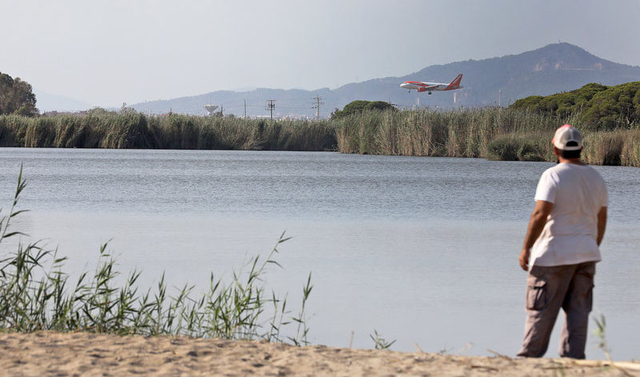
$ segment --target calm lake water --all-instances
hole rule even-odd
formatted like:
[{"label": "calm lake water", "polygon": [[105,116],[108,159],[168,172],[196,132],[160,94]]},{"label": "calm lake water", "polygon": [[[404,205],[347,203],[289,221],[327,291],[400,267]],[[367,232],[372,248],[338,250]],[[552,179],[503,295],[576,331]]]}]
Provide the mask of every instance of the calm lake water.
[{"label": "calm lake water", "polygon": [[[0,206],[6,210],[12,199],[21,163],[28,183],[19,208],[32,210],[17,220],[15,226],[31,235],[31,240],[42,239],[70,258],[66,270],[75,273],[94,268],[100,244],[108,241],[123,273],[138,268],[144,270],[141,285],[152,285],[166,270],[166,279],[176,287],[189,282],[206,289],[211,272],[227,277],[253,255],[269,252],[283,231],[293,238],[281,245],[278,260],[285,269],[272,269],[267,277],[268,287],[280,293],[288,292],[291,308],[297,313],[303,283],[312,271],[314,288],[308,306],[311,343],[347,347],[353,331],[353,347],[372,348],[374,344],[369,335],[376,331],[388,340],[398,340],[391,349],[414,352],[417,344],[423,351],[486,355],[489,349],[513,357],[520,347],[525,316],[524,303],[526,274],[520,270],[517,259],[533,204],[533,197],[539,176],[551,163],[494,162],[476,159],[421,158],[285,152],[27,149],[4,148],[0,150]],[[640,205],[640,168],[596,167],[607,181],[610,192],[609,223],[602,250],[604,260],[597,267],[594,313],[606,315],[608,341],[615,359],[640,359]],[[595,335],[589,338],[587,357],[602,358]],[[547,356],[557,357],[558,323]],[[0,253],[8,253],[13,244],[2,245]]]}]

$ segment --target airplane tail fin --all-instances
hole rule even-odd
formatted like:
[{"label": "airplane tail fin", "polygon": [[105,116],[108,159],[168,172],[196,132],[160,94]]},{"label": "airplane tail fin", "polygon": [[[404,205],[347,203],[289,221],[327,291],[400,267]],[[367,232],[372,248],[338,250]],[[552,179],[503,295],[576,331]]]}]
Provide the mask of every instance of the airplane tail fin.
[{"label": "airplane tail fin", "polygon": [[461,81],[463,76],[463,74],[458,74],[451,82],[447,87],[446,89],[454,89],[460,86]]}]

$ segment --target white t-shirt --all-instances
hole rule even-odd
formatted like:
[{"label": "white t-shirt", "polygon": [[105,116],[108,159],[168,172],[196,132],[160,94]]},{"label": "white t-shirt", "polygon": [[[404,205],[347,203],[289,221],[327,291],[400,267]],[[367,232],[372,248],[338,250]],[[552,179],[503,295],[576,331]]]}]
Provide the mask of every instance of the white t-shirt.
[{"label": "white t-shirt", "polygon": [[597,243],[597,216],[602,207],[608,206],[608,195],[605,182],[598,172],[590,166],[567,163],[560,163],[555,166],[546,170],[542,175],[537,187],[535,199],[554,203],[544,228],[532,248],[530,260],[530,266],[550,266],[567,265],[602,260]]}]

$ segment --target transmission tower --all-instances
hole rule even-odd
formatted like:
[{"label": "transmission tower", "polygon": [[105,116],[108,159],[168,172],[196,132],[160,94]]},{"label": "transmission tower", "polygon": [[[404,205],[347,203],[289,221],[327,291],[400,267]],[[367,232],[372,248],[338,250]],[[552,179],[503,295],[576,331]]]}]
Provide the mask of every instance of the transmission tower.
[{"label": "transmission tower", "polygon": [[267,106],[266,110],[270,111],[270,115],[271,121],[273,118],[273,112],[275,108],[275,102],[277,101],[272,99],[267,101]]},{"label": "transmission tower", "polygon": [[317,96],[312,99],[316,101],[315,102],[312,106],[312,108],[316,109],[316,119],[319,119],[320,117],[320,105],[323,105],[324,103],[325,102],[321,102],[321,98],[320,96]]}]

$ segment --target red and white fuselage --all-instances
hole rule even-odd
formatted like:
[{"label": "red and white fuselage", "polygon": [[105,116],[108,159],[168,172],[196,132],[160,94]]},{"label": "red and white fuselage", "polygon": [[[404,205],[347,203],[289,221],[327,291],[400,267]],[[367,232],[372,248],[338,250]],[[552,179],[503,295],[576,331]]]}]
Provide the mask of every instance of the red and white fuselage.
[{"label": "red and white fuselage", "polygon": [[418,92],[428,92],[429,95],[433,91],[446,91],[460,89],[464,87],[460,85],[462,78],[463,74],[459,74],[449,83],[422,82],[416,81],[406,81],[399,86],[404,89],[408,89],[409,91],[414,90]]}]

